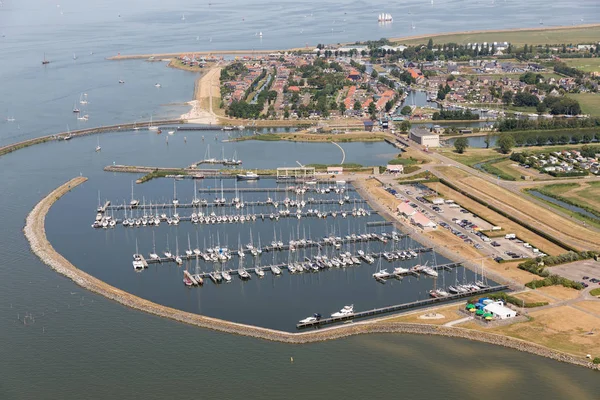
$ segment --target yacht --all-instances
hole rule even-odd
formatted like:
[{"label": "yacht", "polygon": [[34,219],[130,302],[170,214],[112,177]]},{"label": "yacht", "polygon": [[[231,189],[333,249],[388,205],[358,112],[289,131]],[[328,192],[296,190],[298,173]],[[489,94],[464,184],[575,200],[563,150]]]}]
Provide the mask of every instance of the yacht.
[{"label": "yacht", "polygon": [[241,279],[246,280],[251,279],[250,274],[244,269],[242,268],[238,270],[238,273]]},{"label": "yacht", "polygon": [[232,280],[231,276],[228,271],[222,271],[221,274],[224,280],[228,283],[230,283]]},{"label": "yacht", "polygon": [[259,278],[261,278],[265,276],[265,274],[263,270],[259,267],[255,267],[254,271]]},{"label": "yacht", "polygon": [[274,265],[273,264],[270,268],[273,274],[275,275],[279,275],[281,274],[281,270],[278,266]]},{"label": "yacht", "polygon": [[161,84],[160,83],[156,83],[154,86],[158,88],[162,87],[161,86]]},{"label": "yacht", "polygon": [[409,269],[401,267],[397,267],[395,268],[394,269],[394,274],[397,275],[401,275],[405,274],[409,272]]},{"label": "yacht", "polygon": [[390,275],[387,271],[386,269],[383,269],[379,271],[374,273],[373,276],[375,279],[380,280],[384,280],[390,277]]},{"label": "yacht", "polygon": [[321,315],[317,313],[316,312],[313,316],[305,318],[299,321],[299,323],[303,324],[316,322],[320,320],[321,319]]},{"label": "yacht", "polygon": [[251,171],[248,171],[244,174],[237,174],[237,179],[240,180],[257,180],[260,178],[259,175]]},{"label": "yacht", "polygon": [[350,316],[354,314],[353,307],[353,305],[346,305],[338,312],[331,314],[331,317],[335,318],[337,317],[341,317]]},{"label": "yacht", "polygon": [[437,277],[438,276],[438,272],[434,270],[434,269],[430,267],[425,266],[423,267],[419,270],[426,274],[433,277]]}]

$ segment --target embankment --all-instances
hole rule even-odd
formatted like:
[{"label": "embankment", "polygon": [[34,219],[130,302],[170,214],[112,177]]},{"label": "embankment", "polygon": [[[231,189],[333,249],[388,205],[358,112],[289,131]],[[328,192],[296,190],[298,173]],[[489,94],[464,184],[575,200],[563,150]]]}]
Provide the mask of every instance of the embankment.
[{"label": "embankment", "polygon": [[45,228],[45,217],[54,203],[73,188],[88,180],[84,177],[77,177],[67,182],[51,192],[38,203],[27,217],[24,232],[30,243],[33,252],[45,263],[59,273],[67,277],[82,287],[129,307],[181,322],[218,331],[287,343],[302,344],[335,339],[361,334],[374,333],[399,333],[437,335],[468,339],[502,346],[589,368],[597,368],[597,366],[581,358],[549,349],[539,345],[504,336],[454,327],[435,326],[422,324],[390,323],[368,321],[343,325],[330,328],[301,333],[291,333],[231,322],[186,312],[157,304],[116,288],[78,269],[60,254],[56,252],[46,237]]},{"label": "embankment", "polygon": [[[20,149],[54,140],[62,140],[69,135],[72,138],[94,134],[109,132],[130,130],[142,126],[148,126],[150,122],[146,120],[145,122],[121,124],[117,125],[103,126],[73,131],[54,134],[26,140],[0,147],[0,156],[7,154]],[[158,126],[168,124],[181,124],[185,122],[178,119],[172,119],[170,120],[163,120],[153,121],[153,125]]]}]

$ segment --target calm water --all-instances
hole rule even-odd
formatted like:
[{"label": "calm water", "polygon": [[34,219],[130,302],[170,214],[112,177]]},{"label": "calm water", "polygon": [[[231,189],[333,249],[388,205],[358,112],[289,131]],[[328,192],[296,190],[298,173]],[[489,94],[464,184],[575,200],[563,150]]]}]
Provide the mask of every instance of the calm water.
[{"label": "calm water", "polygon": [[599,220],[599,217],[592,213],[580,207],[575,206],[549,196],[534,190],[530,190],[529,193],[541,199],[557,205],[559,206],[578,213],[592,219]]},{"label": "calm water", "polygon": [[[49,217],[49,229],[55,229],[53,241],[84,269],[99,271],[116,283],[129,284],[127,277],[151,282],[154,270],[132,275],[130,260],[135,238],[123,230],[111,232],[112,238],[88,228],[96,202],[96,188],[107,188],[102,197],[129,197],[129,176],[102,173],[101,169],[112,161],[162,165],[186,165],[204,156],[205,148],[197,141],[198,152],[189,151],[179,136],[166,149],[163,138],[122,133],[101,136],[102,154],[94,154],[95,138],[48,144],[0,157],[1,244],[0,249],[0,366],[2,399],[160,398],[288,398],[378,398],[396,396],[400,387],[405,398],[440,397],[452,399],[485,398],[597,398],[597,373],[501,348],[459,340],[405,335],[378,335],[303,346],[289,346],[202,330],[136,312],[84,291],[52,271],[31,254],[21,230],[27,213],[44,194],[81,172],[91,180],[60,201]],[[164,64],[135,61],[112,63],[103,58],[118,53],[251,48],[278,48],[411,34],[410,20],[414,20],[417,33],[463,30],[468,19],[469,29],[537,26],[541,17],[546,25],[569,24],[573,21],[597,22],[600,14],[596,0],[521,3],[513,1],[491,3],[436,1],[435,7],[369,2],[220,2],[211,6],[187,0],[131,2],[106,1],[93,3],[67,0],[57,3],[38,0],[3,0],[0,10],[0,76],[2,83],[0,102],[0,145],[79,126],[71,111],[82,92],[88,93],[88,126],[178,115],[188,109],[180,104],[191,99],[194,74],[164,69]],[[210,289],[226,303],[231,295],[296,286],[299,294],[303,280],[283,276],[272,289],[267,279],[212,288],[187,291],[191,310]],[[279,157],[290,165],[310,162],[317,150],[336,162],[341,153],[335,146],[323,144],[310,150],[306,147],[278,149],[256,157],[237,155],[259,167],[265,157]],[[99,254],[112,240],[125,242],[113,259],[86,261],[73,246],[84,246],[89,254]],[[386,146],[371,152],[359,146],[347,161],[370,163],[381,153],[392,153]],[[171,193],[167,180],[142,186],[153,199]],[[395,23],[383,28],[373,22],[378,12],[394,13]],[[401,292],[407,285],[393,283],[375,290]],[[140,232],[145,252],[149,251],[148,231]],[[52,62],[44,69],[40,64],[44,51]],[[309,304],[305,309],[293,308],[302,316],[316,308]],[[73,229],[94,241],[74,238]],[[264,34],[262,42],[253,35],[260,29]],[[15,116],[15,123],[4,122],[4,116]],[[284,151],[299,152],[287,157],[277,154]],[[180,298],[166,299],[183,305]],[[166,234],[156,236],[164,244]],[[191,195],[182,183],[181,192]],[[324,273],[311,278],[326,279]],[[300,296],[291,303],[306,301]]]}]

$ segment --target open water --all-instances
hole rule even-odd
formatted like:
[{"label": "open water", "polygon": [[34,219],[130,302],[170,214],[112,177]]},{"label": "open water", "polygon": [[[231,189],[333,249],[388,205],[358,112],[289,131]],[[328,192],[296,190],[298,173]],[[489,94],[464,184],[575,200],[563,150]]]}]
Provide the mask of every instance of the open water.
[{"label": "open water", "polygon": [[[33,256],[21,231],[27,213],[47,192],[81,172],[92,179],[57,203],[48,218],[53,243],[81,268],[95,270],[117,284],[126,284],[142,293],[134,280],[152,280],[152,270],[134,276],[129,260],[136,239],[122,229],[110,234],[89,229],[99,187],[106,197],[128,197],[129,176],[101,173],[102,167],[115,161],[142,160],[144,164],[185,165],[205,156],[200,141],[197,152],[187,151],[180,137],[166,148],[163,139],[119,133],[101,136],[102,155],[94,154],[95,137],[32,147],[0,158],[0,344],[0,399],[159,398],[414,398],[435,397],[453,399],[538,398],[597,399],[598,381],[595,372],[502,348],[452,339],[403,335],[374,335],[303,346],[291,346],[202,330],[137,312],[86,292],[50,269]],[[88,93],[89,126],[175,116],[187,110],[182,104],[191,99],[194,74],[164,69],[164,64],[135,61],[107,63],[104,58],[119,52],[128,53],[223,49],[279,48],[411,34],[410,21],[414,20],[416,33],[530,26],[564,24],[574,21],[597,22],[600,15],[597,1],[474,2],[460,1],[388,4],[380,1],[353,2],[229,1],[209,3],[184,0],[117,1],[89,2],[32,0],[3,0],[0,9],[0,145],[80,126],[70,110],[83,92]],[[340,150],[327,143],[315,146],[288,144],[258,157],[237,154],[253,167],[260,168],[265,157],[278,157],[293,165],[297,154],[300,162],[339,162]],[[242,291],[272,290],[272,303],[282,302],[276,292],[310,287],[295,277],[284,277],[273,284],[266,280],[222,286],[222,303],[243,302]],[[368,151],[366,145],[347,145],[348,161],[370,163],[389,147]],[[105,246],[116,240],[124,242],[116,257],[85,262],[85,255],[99,255],[93,244]],[[333,309],[293,305],[290,321],[316,311],[333,312],[348,300]],[[171,192],[167,180],[148,183],[148,194],[154,199]],[[193,310],[205,288],[187,292],[190,299],[165,299]],[[379,27],[374,19],[379,12],[391,12],[396,20],[391,26]],[[377,287],[376,291],[405,290],[404,283]],[[268,315],[271,311],[257,300],[255,315]],[[149,251],[149,230],[140,233],[145,252]],[[374,284],[369,278],[339,276],[345,279]],[[221,312],[216,297],[210,299],[212,312]],[[187,228],[182,226],[179,241],[187,241]],[[44,69],[40,62],[45,54],[52,62]],[[191,189],[182,183],[181,194],[190,197]],[[302,303],[302,298],[289,296],[287,302]],[[163,247],[167,236],[161,232],[157,237]],[[16,122],[4,122],[4,116],[16,118]],[[262,30],[263,42],[253,34]],[[311,279],[324,279],[325,275],[314,275]],[[234,148],[225,148],[228,158]]]}]

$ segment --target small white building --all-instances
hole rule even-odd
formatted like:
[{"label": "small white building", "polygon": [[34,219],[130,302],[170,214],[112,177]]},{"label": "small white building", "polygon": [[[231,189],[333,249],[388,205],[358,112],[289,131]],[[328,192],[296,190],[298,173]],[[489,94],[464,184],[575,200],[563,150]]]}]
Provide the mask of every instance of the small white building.
[{"label": "small white building", "polygon": [[434,198],[431,202],[435,205],[443,205],[444,203],[444,199],[442,198]]},{"label": "small white building", "polygon": [[386,171],[390,173],[403,173],[403,165],[401,164],[396,165],[390,164],[388,164],[386,168]]},{"label": "small white building", "polygon": [[496,318],[501,319],[505,319],[512,318],[516,317],[516,311],[504,306],[502,301],[498,301],[489,304],[484,307],[484,311],[492,314]]}]

